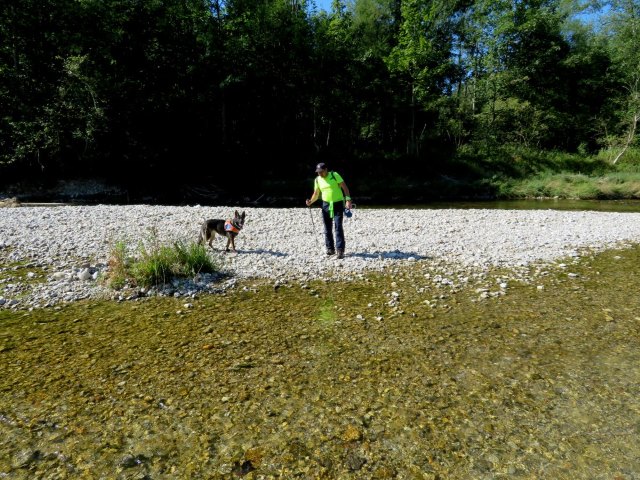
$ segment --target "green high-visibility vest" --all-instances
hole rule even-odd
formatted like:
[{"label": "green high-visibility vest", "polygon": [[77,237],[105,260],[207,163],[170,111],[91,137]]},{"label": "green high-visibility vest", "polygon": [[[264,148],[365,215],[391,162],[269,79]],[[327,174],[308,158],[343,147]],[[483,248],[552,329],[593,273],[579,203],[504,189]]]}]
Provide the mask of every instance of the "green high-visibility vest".
[{"label": "green high-visibility vest", "polygon": [[321,199],[326,202],[331,203],[345,200],[344,196],[339,184],[343,182],[342,177],[336,172],[329,172],[326,177],[317,176],[314,181],[315,189],[319,189],[321,194]]}]

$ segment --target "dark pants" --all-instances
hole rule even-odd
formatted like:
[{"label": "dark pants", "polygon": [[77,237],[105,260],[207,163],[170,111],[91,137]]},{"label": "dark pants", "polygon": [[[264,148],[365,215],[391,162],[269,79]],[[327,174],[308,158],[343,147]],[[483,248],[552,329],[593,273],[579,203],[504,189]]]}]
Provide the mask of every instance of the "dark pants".
[{"label": "dark pants", "polygon": [[[330,212],[330,205],[327,201],[322,203],[322,213],[325,235],[325,243],[327,250],[333,250],[337,248],[339,250],[344,250],[345,246],[343,227],[344,201],[340,201],[338,202],[334,202],[334,217],[331,219]],[[335,244],[334,242],[333,231],[335,225]]]}]

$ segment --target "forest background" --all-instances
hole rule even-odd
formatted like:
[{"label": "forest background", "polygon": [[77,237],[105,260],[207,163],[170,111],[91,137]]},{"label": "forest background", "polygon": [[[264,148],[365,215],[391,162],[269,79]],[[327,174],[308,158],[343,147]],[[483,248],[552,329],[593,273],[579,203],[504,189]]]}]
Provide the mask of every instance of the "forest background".
[{"label": "forest background", "polygon": [[422,202],[435,199],[561,196],[581,198],[640,198],[640,155],[636,132],[640,111],[640,0],[585,1],[569,0],[332,0],[330,8],[303,0],[21,0],[0,5],[0,188],[15,189],[67,179],[100,179],[126,192],[126,202],[147,199],[160,202],[293,201],[309,196],[315,163],[323,160],[345,177],[356,197],[382,202]]}]

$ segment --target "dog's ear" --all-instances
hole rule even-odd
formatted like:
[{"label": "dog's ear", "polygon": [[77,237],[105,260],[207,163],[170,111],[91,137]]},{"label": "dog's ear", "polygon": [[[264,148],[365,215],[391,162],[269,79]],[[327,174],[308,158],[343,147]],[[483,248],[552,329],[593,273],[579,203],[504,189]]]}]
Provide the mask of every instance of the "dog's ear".
[{"label": "dog's ear", "polygon": [[241,217],[244,219],[246,215],[246,213],[247,212],[243,211]]},{"label": "dog's ear", "polygon": [[236,209],[235,213],[234,211],[235,217],[239,217],[240,215],[238,211]]}]

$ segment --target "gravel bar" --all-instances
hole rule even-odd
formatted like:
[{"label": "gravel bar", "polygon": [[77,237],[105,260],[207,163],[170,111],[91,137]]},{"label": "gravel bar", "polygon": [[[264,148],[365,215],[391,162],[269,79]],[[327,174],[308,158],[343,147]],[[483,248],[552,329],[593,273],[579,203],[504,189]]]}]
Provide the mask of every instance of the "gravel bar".
[{"label": "gravel bar", "polygon": [[[187,295],[229,287],[239,278],[267,278],[276,282],[296,280],[357,278],[359,274],[414,262],[431,262],[472,271],[482,271],[494,267],[522,267],[538,262],[549,262],[568,256],[578,256],[583,249],[598,250],[640,241],[640,213],[594,212],[590,211],[456,209],[358,209],[351,218],[345,219],[346,259],[340,260],[325,256],[320,211],[316,208],[248,208],[245,227],[236,240],[237,253],[221,254],[226,242],[219,236],[213,244],[232,280],[203,276],[179,284],[175,282],[169,289],[151,293]],[[0,307],[11,308],[44,307],[85,298],[124,298],[101,284],[98,277],[106,271],[109,253],[117,241],[123,241],[135,251],[139,245],[155,237],[163,244],[177,240],[196,240],[201,223],[208,218],[230,218],[236,207],[127,205],[123,206],[86,206],[25,207],[0,210],[0,267],[4,271],[0,288]],[[40,278],[40,282],[17,281],[9,271],[27,268],[27,278]]]}]

